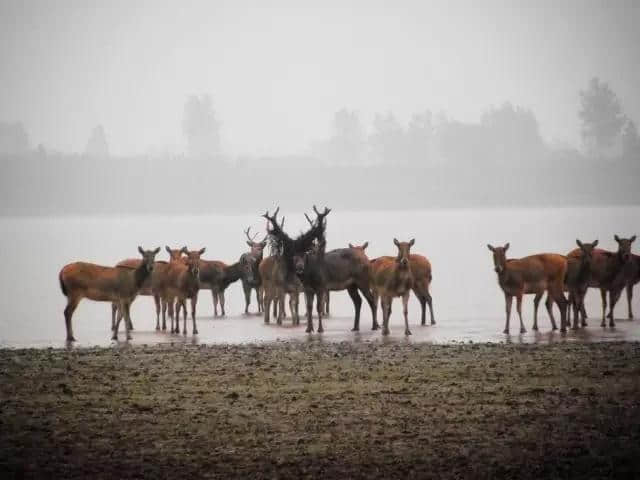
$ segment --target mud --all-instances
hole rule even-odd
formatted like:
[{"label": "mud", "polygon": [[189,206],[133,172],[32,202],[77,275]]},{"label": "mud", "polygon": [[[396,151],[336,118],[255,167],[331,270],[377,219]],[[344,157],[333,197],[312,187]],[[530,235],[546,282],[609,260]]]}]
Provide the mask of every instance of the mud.
[{"label": "mud", "polygon": [[0,350],[0,473],[3,478],[308,478],[546,478],[632,476],[640,471],[640,343],[570,343],[545,345],[491,344],[438,345],[393,343],[332,343],[312,341],[255,345],[129,346],[109,349],[41,350]]}]

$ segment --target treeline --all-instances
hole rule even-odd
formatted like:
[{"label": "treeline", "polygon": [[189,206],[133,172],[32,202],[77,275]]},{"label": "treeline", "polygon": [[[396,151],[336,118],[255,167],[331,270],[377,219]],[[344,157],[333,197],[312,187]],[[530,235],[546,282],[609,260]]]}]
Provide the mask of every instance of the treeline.
[{"label": "treeline", "polygon": [[299,167],[274,168],[268,163],[255,167],[243,167],[209,161],[184,158],[110,158],[106,161],[97,161],[81,156],[57,156],[37,155],[6,157],[0,160],[3,174],[0,178],[0,216],[35,215],[154,214],[193,214],[221,212],[259,212],[277,205],[292,209],[316,203],[343,209],[417,209],[441,207],[518,206],[559,206],[625,204],[640,204],[640,169],[635,161],[590,159],[567,152],[554,152],[533,163],[478,162],[472,159],[428,167],[394,166],[383,165],[364,167],[319,167],[305,161]]}]

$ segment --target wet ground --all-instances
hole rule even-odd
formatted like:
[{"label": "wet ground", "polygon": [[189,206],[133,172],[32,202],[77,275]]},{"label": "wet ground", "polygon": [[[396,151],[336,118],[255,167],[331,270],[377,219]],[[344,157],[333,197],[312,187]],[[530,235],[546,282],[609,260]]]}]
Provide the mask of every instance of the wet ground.
[{"label": "wet ground", "polygon": [[268,345],[166,346],[65,350],[0,350],[0,477],[5,478],[452,478],[636,478],[640,469],[640,344],[627,342],[500,345],[477,344],[453,345],[407,344],[397,339],[391,343],[284,342]]}]

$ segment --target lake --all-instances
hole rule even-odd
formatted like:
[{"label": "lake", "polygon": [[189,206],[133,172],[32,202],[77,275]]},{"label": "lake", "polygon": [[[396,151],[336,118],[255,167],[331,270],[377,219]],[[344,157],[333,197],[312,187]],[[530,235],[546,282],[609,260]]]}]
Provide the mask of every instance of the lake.
[{"label": "lake", "polygon": [[[370,258],[382,255],[395,255],[394,237],[402,240],[417,239],[412,251],[428,256],[433,266],[432,292],[437,326],[419,327],[420,309],[415,297],[410,301],[409,312],[413,336],[404,339],[400,301],[396,299],[391,320],[391,336],[383,341],[442,342],[465,341],[522,342],[640,340],[640,320],[627,321],[626,297],[622,296],[616,310],[617,326],[614,330],[599,327],[600,298],[598,292],[590,291],[586,301],[590,319],[588,328],[564,336],[551,330],[546,312],[541,304],[538,333],[529,331],[533,318],[532,295],[523,302],[523,316],[529,332],[520,336],[514,302],[510,337],[501,333],[504,327],[504,297],[498,285],[487,243],[496,245],[510,242],[509,257],[516,257],[545,252],[566,253],[574,248],[576,238],[586,241],[600,240],[601,248],[616,249],[613,233],[626,237],[637,233],[640,207],[604,207],[600,208],[486,209],[447,209],[412,211],[351,212],[335,210],[328,217],[327,237],[328,249],[369,242],[367,253]],[[191,249],[206,247],[204,258],[234,263],[246,249],[244,230],[249,226],[264,232],[265,221],[256,213],[248,215],[89,217],[0,218],[2,270],[0,274],[2,317],[0,321],[0,347],[60,347],[65,345],[64,308],[66,301],[60,290],[57,274],[65,264],[80,260],[111,266],[125,258],[138,257],[137,245],[147,248],[163,247],[158,259],[166,259],[165,244],[175,248],[186,245]],[[332,317],[326,320],[324,334],[305,334],[304,319],[300,327],[291,327],[289,317],[283,326],[265,325],[258,315],[244,316],[244,298],[239,281],[229,287],[226,294],[227,318],[214,318],[211,297],[208,291],[201,292],[198,305],[198,336],[155,332],[155,311],[151,297],[138,297],[132,308],[133,344],[239,342],[287,340],[358,341],[381,341],[380,332],[370,332],[371,314],[364,301],[360,333],[351,334],[353,307],[346,292],[331,293]],[[74,314],[74,331],[78,346],[110,345],[110,305],[83,300]],[[285,211],[287,233],[296,234],[308,227],[302,212]],[[634,311],[640,315],[639,292],[634,299]],[[250,310],[257,311],[254,298]],[[305,302],[300,298],[301,312]],[[120,338],[125,339],[122,326]]]}]

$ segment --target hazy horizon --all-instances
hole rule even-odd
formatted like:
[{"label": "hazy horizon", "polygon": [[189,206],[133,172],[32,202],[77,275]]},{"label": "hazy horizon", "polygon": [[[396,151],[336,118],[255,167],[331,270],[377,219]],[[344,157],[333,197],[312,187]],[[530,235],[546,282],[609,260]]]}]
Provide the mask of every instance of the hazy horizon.
[{"label": "hazy horizon", "polygon": [[211,94],[221,127],[221,149],[228,154],[276,155],[306,152],[311,142],[328,136],[333,113],[344,107],[357,111],[366,127],[370,127],[374,114],[392,111],[405,126],[412,113],[430,110],[464,122],[477,122],[485,109],[508,102],[531,109],[537,117],[543,139],[579,146],[579,93],[595,75],[608,83],[619,98],[625,113],[637,123],[640,119],[640,49],[640,5],[632,1],[494,2],[401,2],[390,6],[380,2],[323,2],[321,6],[305,2],[190,2],[187,7],[175,2],[80,2],[4,1],[0,7],[2,82],[0,93],[0,121],[24,123],[33,147],[41,143],[48,149],[81,152],[94,126],[103,124],[111,152],[116,155],[140,154],[151,150],[186,151],[182,123],[185,100],[191,94]]}]

